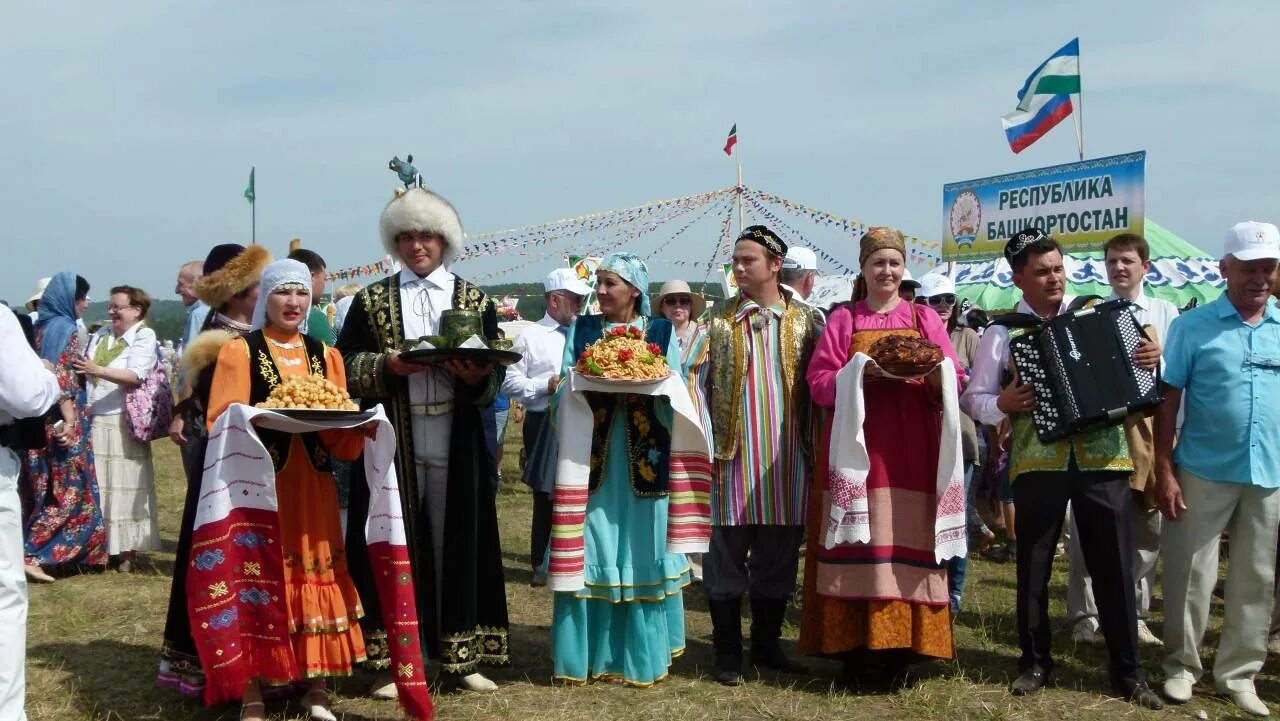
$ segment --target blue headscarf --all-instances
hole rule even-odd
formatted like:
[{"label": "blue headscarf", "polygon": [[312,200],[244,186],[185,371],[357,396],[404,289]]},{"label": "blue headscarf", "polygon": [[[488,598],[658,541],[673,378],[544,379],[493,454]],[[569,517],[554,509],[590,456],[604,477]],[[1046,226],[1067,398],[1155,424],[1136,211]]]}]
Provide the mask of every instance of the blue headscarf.
[{"label": "blue headscarf", "polygon": [[648,318],[651,314],[649,295],[649,273],[646,265],[640,258],[633,254],[624,252],[611,253],[597,269],[615,273],[630,285],[640,291],[640,303],[639,316]]},{"label": "blue headscarf", "polygon": [[75,273],[67,272],[59,272],[52,277],[39,302],[36,329],[38,333],[42,332],[39,351],[41,357],[56,365],[71,339],[77,333],[78,327],[75,309],[77,277]]}]

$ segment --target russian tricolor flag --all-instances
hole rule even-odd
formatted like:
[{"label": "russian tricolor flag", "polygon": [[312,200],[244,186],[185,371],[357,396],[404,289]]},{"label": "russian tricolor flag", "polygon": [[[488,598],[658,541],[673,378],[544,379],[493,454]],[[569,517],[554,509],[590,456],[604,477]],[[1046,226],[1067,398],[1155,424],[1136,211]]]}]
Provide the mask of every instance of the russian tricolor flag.
[{"label": "russian tricolor flag", "polygon": [[1073,112],[1071,95],[1080,93],[1079,54],[1079,43],[1076,37],[1046,60],[1029,76],[1018,94],[1019,104],[1014,112],[1002,116],[1002,124],[1010,146],[1014,153],[1018,153],[1036,141]]}]

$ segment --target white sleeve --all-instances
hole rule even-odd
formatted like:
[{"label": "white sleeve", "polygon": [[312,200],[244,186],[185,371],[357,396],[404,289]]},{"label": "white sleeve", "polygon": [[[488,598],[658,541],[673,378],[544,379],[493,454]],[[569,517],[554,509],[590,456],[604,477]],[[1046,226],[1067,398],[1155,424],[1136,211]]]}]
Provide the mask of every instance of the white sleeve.
[{"label": "white sleeve", "polygon": [[521,359],[506,368],[506,372],[502,385],[502,389],[510,401],[517,402],[527,405],[546,394],[547,384],[543,380],[540,390],[536,381],[528,376],[529,337],[531,332],[536,332],[530,327],[515,340],[512,350],[521,354]]},{"label": "white sleeve", "polygon": [[985,425],[997,426],[1006,416],[997,407],[997,399],[1001,389],[1000,380],[1008,361],[1008,330],[1002,326],[993,325],[988,327],[982,336],[974,355],[970,381],[960,400],[961,408],[974,420]]},{"label": "white sleeve", "polygon": [[17,320],[8,308],[0,308],[0,393],[0,412],[4,412],[16,419],[40,415],[53,406],[60,396],[60,389],[57,378],[52,372],[45,368],[40,359],[30,347]]},{"label": "white sleeve", "polygon": [[155,367],[158,357],[157,352],[158,344],[156,335],[152,329],[143,327],[135,334],[134,341],[127,349],[125,369],[132,371],[140,382],[145,381]]}]

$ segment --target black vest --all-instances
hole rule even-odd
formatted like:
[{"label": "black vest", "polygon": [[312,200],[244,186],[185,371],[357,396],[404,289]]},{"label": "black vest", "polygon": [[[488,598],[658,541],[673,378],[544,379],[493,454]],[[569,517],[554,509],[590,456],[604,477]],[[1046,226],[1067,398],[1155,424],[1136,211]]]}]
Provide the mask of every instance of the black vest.
[{"label": "black vest", "polygon": [[[632,489],[637,496],[663,496],[668,492],[671,437],[669,429],[659,421],[656,411],[656,397],[647,395],[591,392],[584,392],[585,397],[593,413],[593,424],[588,491],[594,491],[599,485],[609,449],[609,434],[616,413],[623,413],[623,434]],[[574,359],[579,358],[586,347],[603,337],[603,315],[587,315],[577,318],[574,334]],[[650,319],[645,337],[647,342],[654,343],[665,351],[671,339],[674,327],[666,319]]]},{"label": "black vest", "polygon": [[[249,404],[254,405],[266,401],[272,390],[282,381],[282,377],[268,347],[268,341],[261,330],[256,330],[244,335],[250,357],[250,393]],[[258,427],[257,432],[270,455],[276,472],[280,472],[288,463],[293,434]],[[318,472],[331,474],[332,470],[329,453],[317,433],[304,433],[299,434],[312,466]],[[302,334],[310,373],[324,378],[326,373],[325,348],[324,343]]]}]

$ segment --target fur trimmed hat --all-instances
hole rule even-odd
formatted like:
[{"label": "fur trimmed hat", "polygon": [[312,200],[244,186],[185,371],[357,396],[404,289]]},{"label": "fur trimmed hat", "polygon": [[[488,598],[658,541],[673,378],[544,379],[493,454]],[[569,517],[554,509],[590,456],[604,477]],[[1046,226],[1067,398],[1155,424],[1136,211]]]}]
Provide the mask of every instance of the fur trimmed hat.
[{"label": "fur trimmed hat", "polygon": [[449,201],[426,188],[415,187],[407,189],[398,188],[394,197],[383,210],[380,220],[381,237],[386,252],[394,258],[399,258],[397,235],[407,231],[419,231],[437,233],[443,237],[446,244],[443,261],[444,267],[448,268],[463,251],[463,229],[457,211]]},{"label": "fur trimmed hat", "polygon": [[196,296],[212,309],[219,309],[234,296],[258,283],[263,270],[272,260],[272,254],[261,245],[254,245],[243,249],[233,255],[227,251],[232,249],[223,244],[214,248],[205,264],[205,268],[214,268],[195,281],[194,288]]}]

